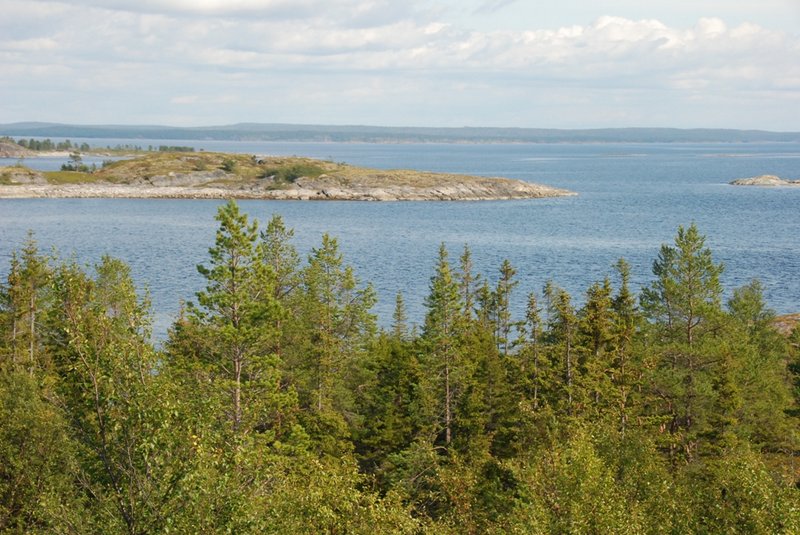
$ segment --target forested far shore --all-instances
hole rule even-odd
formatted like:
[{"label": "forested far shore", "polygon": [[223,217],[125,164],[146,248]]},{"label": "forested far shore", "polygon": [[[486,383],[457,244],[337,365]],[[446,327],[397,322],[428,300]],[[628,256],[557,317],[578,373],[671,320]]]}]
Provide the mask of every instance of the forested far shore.
[{"label": "forested far shore", "polygon": [[400,143],[649,143],[728,143],[796,142],[800,139],[800,132],[776,132],[772,131],[707,128],[683,129],[679,128],[637,127],[582,129],[565,129],[497,127],[405,127],[362,125],[333,125],[254,123],[195,127],[180,127],[157,125],[84,125],[32,122],[0,124],[0,134],[31,138],[121,138],[126,139],[195,140],[327,142]]},{"label": "forested far shore", "polygon": [[[7,280],[0,285],[0,486],[0,531],[14,533],[571,533],[800,533],[798,418],[800,408],[800,328],[778,333],[758,280],[737,289],[726,303],[722,297],[723,266],[716,262],[697,226],[680,227],[654,260],[652,281],[638,294],[629,286],[629,265],[621,258],[607,277],[588,287],[580,302],[557,285],[558,273],[540,292],[517,296],[517,269],[505,260],[491,276],[474,272],[470,250],[448,251],[443,244],[432,263],[424,323],[412,327],[399,292],[391,327],[381,330],[372,311],[376,292],[345,262],[336,238],[326,234],[304,260],[293,246],[293,233],[276,214],[263,227],[231,201],[219,208],[217,234],[199,271],[206,285],[181,311],[161,348],[151,344],[148,297],[137,295],[127,264],[106,256],[91,268],[40,251],[33,236],[11,257]],[[523,318],[511,313],[522,299],[527,305]]]},{"label": "forested far shore", "polygon": [[151,144],[146,147],[135,143],[100,146],[96,144],[90,145],[87,141],[77,142],[72,142],[69,138],[62,141],[54,141],[49,138],[40,139],[30,138],[21,138],[16,140],[8,136],[2,136],[0,140],[0,157],[22,157],[34,155],[40,152],[58,152],[78,154],[83,153],[97,153],[101,154],[116,153],[132,154],[144,152],[195,152],[194,148],[189,146],[171,145],[162,144],[155,146]]}]

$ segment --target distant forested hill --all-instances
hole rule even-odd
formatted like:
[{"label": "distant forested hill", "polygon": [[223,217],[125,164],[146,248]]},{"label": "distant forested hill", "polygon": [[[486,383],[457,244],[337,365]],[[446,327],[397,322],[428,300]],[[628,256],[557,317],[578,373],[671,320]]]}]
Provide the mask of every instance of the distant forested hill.
[{"label": "distant forested hill", "polygon": [[800,132],[773,132],[754,130],[649,128],[618,128],[573,130],[526,128],[465,127],[455,128],[362,126],[358,125],[306,125],[243,123],[224,126],[192,127],[175,127],[151,125],[78,125],[32,122],[0,125],[0,135],[34,137],[105,138],[187,140],[300,141],[381,142],[444,142],[467,143],[490,142],[552,143],[567,142],[580,143],[603,142],[787,142],[800,141]]}]

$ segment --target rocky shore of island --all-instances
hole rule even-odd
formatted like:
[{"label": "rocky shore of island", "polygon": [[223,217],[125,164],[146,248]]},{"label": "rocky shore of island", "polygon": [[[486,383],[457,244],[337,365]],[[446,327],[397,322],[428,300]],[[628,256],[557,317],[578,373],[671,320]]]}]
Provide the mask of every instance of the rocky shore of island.
[{"label": "rocky shore of island", "polygon": [[26,176],[26,182],[0,186],[0,198],[154,198],[177,199],[222,199],[227,198],[281,200],[342,200],[365,201],[408,201],[443,200],[456,201],[525,199],[574,195],[568,191],[541,185],[506,179],[485,179],[469,182],[449,183],[439,186],[417,187],[408,185],[380,186],[357,185],[345,186],[326,184],[324,178],[310,179],[299,179],[294,183],[278,190],[252,185],[229,186],[215,185],[175,185],[119,184],[100,182],[80,184],[49,184]]},{"label": "rocky shore of island", "polygon": [[760,186],[764,187],[787,186],[800,186],[800,180],[796,180],[784,179],[774,175],[759,175],[761,176],[746,178],[741,178],[730,182],[731,185],[742,186]]}]

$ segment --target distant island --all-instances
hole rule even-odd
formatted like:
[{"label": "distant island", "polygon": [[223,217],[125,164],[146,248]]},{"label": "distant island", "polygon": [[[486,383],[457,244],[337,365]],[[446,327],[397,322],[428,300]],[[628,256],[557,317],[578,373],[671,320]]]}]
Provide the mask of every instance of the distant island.
[{"label": "distant island", "polygon": [[408,200],[500,200],[566,196],[575,194],[569,191],[517,180],[408,170],[379,170],[354,166],[344,163],[297,157],[261,157],[250,155],[207,152],[150,152],[127,159],[105,162],[100,169],[90,169],[80,161],[80,153],[74,153],[62,171],[39,172],[20,165],[0,167],[0,198],[227,198],[250,199],[394,201]]},{"label": "distant island", "polygon": [[729,183],[738,186],[762,186],[766,187],[783,186],[800,186],[800,180],[783,179],[774,175],[763,175],[755,177],[737,179]]},{"label": "distant island", "polygon": [[639,142],[676,143],[727,142],[735,143],[780,142],[800,142],[800,132],[773,132],[757,130],[650,128],[553,129],[537,128],[471,127],[393,127],[358,125],[313,125],[242,123],[230,125],[198,127],[178,127],[151,125],[80,125],[34,122],[0,124],[0,135],[34,137],[75,138],[107,138],[138,140],[219,140],[242,141],[398,143],[634,143]]}]

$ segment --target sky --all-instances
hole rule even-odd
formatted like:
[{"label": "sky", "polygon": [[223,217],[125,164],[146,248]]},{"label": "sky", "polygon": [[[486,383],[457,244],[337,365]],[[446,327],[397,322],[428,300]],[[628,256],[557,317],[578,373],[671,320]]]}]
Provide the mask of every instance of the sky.
[{"label": "sky", "polygon": [[307,124],[453,127],[468,126],[551,128],[652,127],[757,129],[800,132],[800,0],[617,0],[0,0],[0,122],[37,121],[89,124],[223,125],[244,122]]}]

